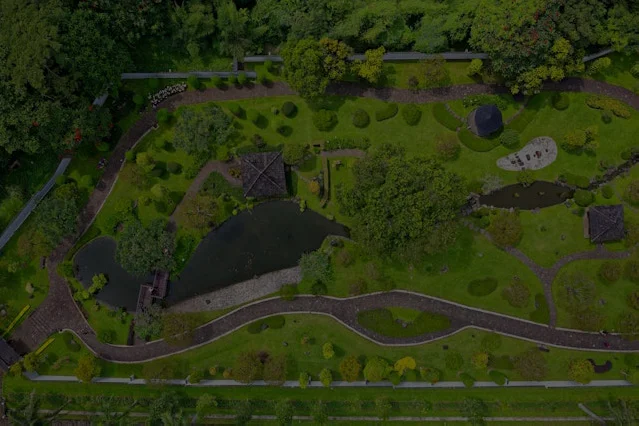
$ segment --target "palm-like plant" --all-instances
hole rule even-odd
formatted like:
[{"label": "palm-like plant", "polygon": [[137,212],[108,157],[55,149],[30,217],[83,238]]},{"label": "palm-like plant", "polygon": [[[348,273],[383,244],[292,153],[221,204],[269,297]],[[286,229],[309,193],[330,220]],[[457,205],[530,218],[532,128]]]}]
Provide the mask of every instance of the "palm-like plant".
[{"label": "palm-like plant", "polygon": [[183,414],[181,410],[174,412],[166,412],[162,414],[160,418],[163,426],[185,426],[189,425],[188,416]]},{"label": "palm-like plant", "polygon": [[98,415],[96,422],[102,426],[118,426],[126,423],[125,420],[129,415],[132,410],[137,404],[137,400],[134,400],[130,406],[123,410],[118,410],[118,402],[116,398],[112,396],[109,396],[101,399],[96,411]]},{"label": "palm-like plant", "polygon": [[35,426],[49,424],[58,417],[60,413],[69,402],[69,400],[55,410],[42,414],[40,412],[40,408],[41,399],[37,393],[33,389],[28,398],[18,402],[13,407],[9,406],[8,409],[8,416],[11,425],[26,426]]}]

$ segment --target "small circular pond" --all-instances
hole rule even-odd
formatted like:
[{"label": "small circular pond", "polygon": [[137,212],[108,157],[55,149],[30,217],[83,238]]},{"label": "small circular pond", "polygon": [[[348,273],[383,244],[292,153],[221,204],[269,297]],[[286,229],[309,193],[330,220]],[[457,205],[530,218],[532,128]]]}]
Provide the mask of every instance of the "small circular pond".
[{"label": "small circular pond", "polygon": [[[172,278],[166,302],[171,304],[273,271],[291,267],[297,264],[301,254],[318,248],[327,235],[348,236],[348,231],[344,226],[312,211],[300,212],[297,204],[284,201],[274,201],[258,205],[251,211],[245,211],[227,221],[204,238],[179,276]],[[89,243],[78,252],[74,260],[77,270],[77,277],[86,288],[90,285],[92,276],[103,272],[109,276],[109,283],[97,295],[97,299],[113,306],[122,306],[134,311],[140,285],[150,281],[153,277],[135,277],[125,271],[115,261],[116,241],[107,237],[100,237]]]},{"label": "small circular pond", "polygon": [[547,207],[559,204],[572,197],[574,191],[568,187],[550,182],[542,181],[537,181],[526,187],[520,184],[506,186],[490,193],[479,197],[479,204],[502,208],[518,208],[524,210],[529,210]]}]

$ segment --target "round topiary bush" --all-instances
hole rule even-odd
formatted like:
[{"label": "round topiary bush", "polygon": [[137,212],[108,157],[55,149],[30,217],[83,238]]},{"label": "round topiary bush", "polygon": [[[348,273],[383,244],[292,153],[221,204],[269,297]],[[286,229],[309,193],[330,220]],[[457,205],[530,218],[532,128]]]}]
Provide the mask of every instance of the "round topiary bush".
[{"label": "round topiary bush", "polygon": [[481,297],[486,296],[494,292],[497,288],[498,282],[494,277],[488,277],[483,279],[477,279],[470,282],[467,289],[469,293],[473,296],[477,297]]},{"label": "round topiary bush", "polygon": [[617,261],[607,261],[602,263],[599,269],[598,274],[600,278],[604,281],[608,283],[613,283],[619,280],[622,276],[623,270],[621,263]]},{"label": "round topiary bush", "polygon": [[611,123],[612,121],[613,115],[611,111],[607,109],[601,111],[601,118],[604,123],[607,124]]},{"label": "round topiary bush", "polygon": [[247,116],[248,120],[249,120],[256,125],[259,123],[261,115],[258,111],[254,110],[248,110],[247,112]]},{"label": "round topiary bush", "polygon": [[403,105],[401,113],[403,118],[408,125],[413,126],[418,124],[421,118],[421,111],[417,105],[413,104],[408,104],[404,106]]},{"label": "round topiary bush", "polygon": [[136,157],[136,156],[135,152],[131,151],[127,151],[125,154],[125,157],[126,161],[130,162],[134,162]]},{"label": "round topiary bush", "polygon": [[217,88],[221,88],[223,85],[223,79],[219,76],[215,75],[213,76],[212,76],[210,80],[212,85]]},{"label": "round topiary bush", "polygon": [[570,100],[567,94],[562,92],[555,92],[552,97],[552,104],[555,109],[560,110],[564,110],[568,108],[570,103]]},{"label": "round topiary bush", "polygon": [[507,380],[507,376],[500,372],[496,370],[490,370],[489,375],[490,379],[495,383],[501,386],[505,384]]},{"label": "round topiary bush", "polygon": [[237,76],[237,83],[241,85],[245,85],[248,81],[248,77],[247,76],[244,72],[240,72]]},{"label": "round topiary bush", "polygon": [[85,187],[91,187],[93,184],[93,180],[92,176],[88,175],[83,175],[80,180],[80,184]]},{"label": "round topiary bush", "polygon": [[156,120],[160,123],[167,123],[171,118],[171,113],[166,108],[162,108],[157,111],[156,116]]},{"label": "round topiary bush", "polygon": [[576,190],[574,196],[574,200],[576,204],[582,207],[586,207],[590,205],[594,200],[594,196],[592,192],[585,190],[581,189],[577,189],[579,190]]},{"label": "round topiary bush", "polygon": [[514,147],[518,145],[520,140],[519,134],[516,130],[512,129],[505,129],[499,137],[500,143],[504,146],[510,148]]},{"label": "round topiary bush", "polygon": [[175,174],[179,173],[181,170],[181,166],[179,163],[175,162],[168,162],[167,165],[167,169],[170,173]]},{"label": "round topiary bush", "polygon": [[229,76],[227,79],[229,85],[233,85],[237,84],[237,78],[234,74],[230,75]]},{"label": "round topiary bush", "polygon": [[188,77],[187,80],[188,85],[192,87],[193,89],[197,90],[201,87],[201,83],[198,77],[193,75],[192,75]]},{"label": "round topiary bush", "polygon": [[243,116],[244,115],[244,111],[242,107],[239,104],[235,103],[229,103],[227,106],[230,112],[235,116],[239,118]]},{"label": "round topiary bush", "polygon": [[602,187],[602,196],[606,199],[611,199],[614,194],[614,190],[610,185],[606,185]]},{"label": "round topiary bush", "polygon": [[313,122],[316,128],[321,131],[328,131],[332,129],[337,123],[337,114],[333,111],[322,109],[313,115]]},{"label": "round topiary bush", "polygon": [[370,117],[368,113],[364,110],[362,109],[358,109],[353,113],[352,118],[352,122],[354,126],[360,128],[364,128],[368,126],[370,122]]},{"label": "round topiary bush", "polygon": [[297,110],[296,106],[293,102],[287,101],[282,105],[281,110],[282,114],[287,117],[290,118],[294,116]]}]

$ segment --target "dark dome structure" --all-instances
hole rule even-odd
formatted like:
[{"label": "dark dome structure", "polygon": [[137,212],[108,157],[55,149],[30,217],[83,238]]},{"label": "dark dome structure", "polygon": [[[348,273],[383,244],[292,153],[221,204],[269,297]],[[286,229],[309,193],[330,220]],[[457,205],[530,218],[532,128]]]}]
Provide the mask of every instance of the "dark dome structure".
[{"label": "dark dome structure", "polygon": [[499,130],[503,125],[502,115],[501,112],[496,105],[491,104],[487,105],[482,105],[471,112],[468,117],[468,125],[470,130],[478,136],[482,137],[487,136]]}]

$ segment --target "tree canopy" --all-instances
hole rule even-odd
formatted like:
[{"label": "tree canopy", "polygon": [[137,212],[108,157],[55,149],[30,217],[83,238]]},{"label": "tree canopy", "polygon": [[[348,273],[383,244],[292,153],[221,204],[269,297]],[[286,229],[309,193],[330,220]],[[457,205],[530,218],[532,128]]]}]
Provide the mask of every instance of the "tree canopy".
[{"label": "tree canopy", "polygon": [[423,158],[406,158],[401,148],[385,144],[382,147],[357,163],[353,169],[355,178],[353,187],[340,189],[338,199],[344,212],[355,217],[353,235],[362,245],[381,255],[419,256],[423,254],[435,252],[443,249],[456,239],[456,218],[465,200],[465,191],[462,179],[457,175],[445,170],[436,160]]},{"label": "tree canopy", "polygon": [[208,106],[201,110],[185,109],[178,114],[178,120],[175,126],[174,135],[174,142],[175,146],[182,149],[191,154],[203,154],[208,153],[213,146],[223,144],[227,141],[233,130],[232,123],[232,119],[222,111],[222,109],[216,106]]},{"label": "tree canopy", "polygon": [[127,225],[118,240],[116,255],[116,260],[125,269],[131,273],[137,275],[143,275],[158,270],[171,270],[173,264],[174,238],[173,234],[165,230],[164,222],[160,220],[154,220],[149,226],[145,227],[138,221],[133,221]]}]

